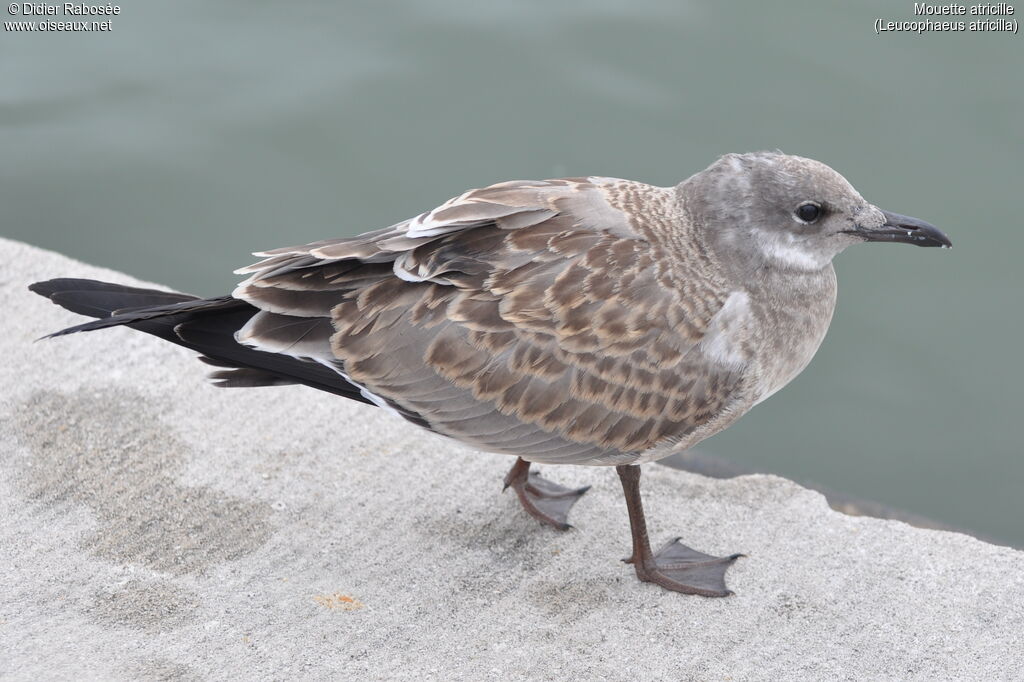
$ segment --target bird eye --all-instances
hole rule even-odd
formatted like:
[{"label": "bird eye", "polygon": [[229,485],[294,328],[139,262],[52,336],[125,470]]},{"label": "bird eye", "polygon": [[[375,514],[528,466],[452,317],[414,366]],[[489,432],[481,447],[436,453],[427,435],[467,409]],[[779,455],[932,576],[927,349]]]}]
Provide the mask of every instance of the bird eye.
[{"label": "bird eye", "polygon": [[806,223],[813,223],[820,217],[821,209],[818,205],[812,202],[806,202],[797,207],[795,214],[800,221]]}]

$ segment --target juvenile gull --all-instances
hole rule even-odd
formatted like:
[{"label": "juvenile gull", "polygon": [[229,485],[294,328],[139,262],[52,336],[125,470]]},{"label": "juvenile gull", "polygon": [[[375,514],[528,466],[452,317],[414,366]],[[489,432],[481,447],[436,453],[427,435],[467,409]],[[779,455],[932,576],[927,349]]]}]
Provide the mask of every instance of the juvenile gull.
[{"label": "juvenile gull", "polygon": [[673,540],[655,554],[650,548],[639,491],[640,465],[679,452],[722,430],[795,377],[810,361],[829,327],[837,294],[832,258],[851,244],[869,240],[950,247],[950,240],[933,225],[871,206],[839,173],[816,161],[779,153],[729,154],[673,188],[603,177],[508,182],[466,192],[431,211],[388,228],[358,236],[257,253],[263,260],[236,272],[249,276],[229,295],[208,299],[87,280],[55,279],[29,287],[73,312],[100,318],[50,335],[125,325],[200,352],[203,361],[220,368],[211,375],[218,386],[241,387],[303,384],[386,409],[424,428],[484,450],[518,457],[505,480],[531,516],[565,530],[569,509],[587,489],[569,490],[530,472],[531,462],[615,466],[622,483],[632,531],[632,563],[639,578],[682,593],[725,596],[725,570],[739,555],[713,558]]}]

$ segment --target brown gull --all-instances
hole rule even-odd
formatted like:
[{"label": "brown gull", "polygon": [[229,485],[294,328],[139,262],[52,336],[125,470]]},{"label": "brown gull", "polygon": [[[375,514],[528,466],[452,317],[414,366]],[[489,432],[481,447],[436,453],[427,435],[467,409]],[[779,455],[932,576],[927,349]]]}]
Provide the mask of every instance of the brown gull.
[{"label": "brown gull", "polygon": [[673,540],[654,553],[649,544],[639,490],[640,465],[683,450],[717,433],[793,379],[809,363],[828,329],[836,299],[836,276],[830,261],[849,245],[868,240],[950,247],[946,235],[925,221],[881,210],[866,201],[840,174],[818,161],[772,152],[727,155],[673,188],[603,177],[507,182],[469,191],[417,217],[371,233],[257,253],[263,260],[236,272],[249,276],[231,294],[210,299],[80,279],[54,279],[29,288],[72,311],[99,319],[51,335],[125,325],[200,352],[202,360],[219,368],[212,376],[218,387],[245,387],[302,384],[385,409],[417,425],[479,449],[518,457],[505,480],[532,516],[559,529],[567,529],[568,511],[587,489],[566,489],[530,471],[531,463],[616,466],[623,488],[632,531],[632,563],[639,578],[682,593],[725,596],[725,570],[739,555],[712,557]]}]

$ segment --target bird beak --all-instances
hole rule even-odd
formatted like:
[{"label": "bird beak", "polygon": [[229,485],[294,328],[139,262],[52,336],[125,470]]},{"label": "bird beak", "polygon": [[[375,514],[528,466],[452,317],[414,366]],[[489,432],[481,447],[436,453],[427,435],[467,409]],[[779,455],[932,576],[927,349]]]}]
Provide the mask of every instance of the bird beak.
[{"label": "bird beak", "polygon": [[861,237],[866,241],[877,241],[906,243],[924,247],[937,247],[950,248],[952,244],[949,238],[941,231],[931,224],[919,219],[882,210],[886,222],[879,227],[867,228],[859,226],[850,232]]}]

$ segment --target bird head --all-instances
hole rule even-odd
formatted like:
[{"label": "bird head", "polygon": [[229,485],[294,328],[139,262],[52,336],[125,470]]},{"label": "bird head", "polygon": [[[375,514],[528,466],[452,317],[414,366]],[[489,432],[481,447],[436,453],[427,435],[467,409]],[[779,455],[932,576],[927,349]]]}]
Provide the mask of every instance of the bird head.
[{"label": "bird head", "polygon": [[748,268],[772,267],[789,270],[817,271],[828,265],[835,256],[851,244],[870,241],[949,247],[952,243],[938,228],[922,220],[882,210],[866,201],[842,175],[818,161],[776,152],[761,152],[748,154],[727,154],[703,171],[683,182],[678,188],[685,208],[693,221],[704,229],[719,256]]}]

